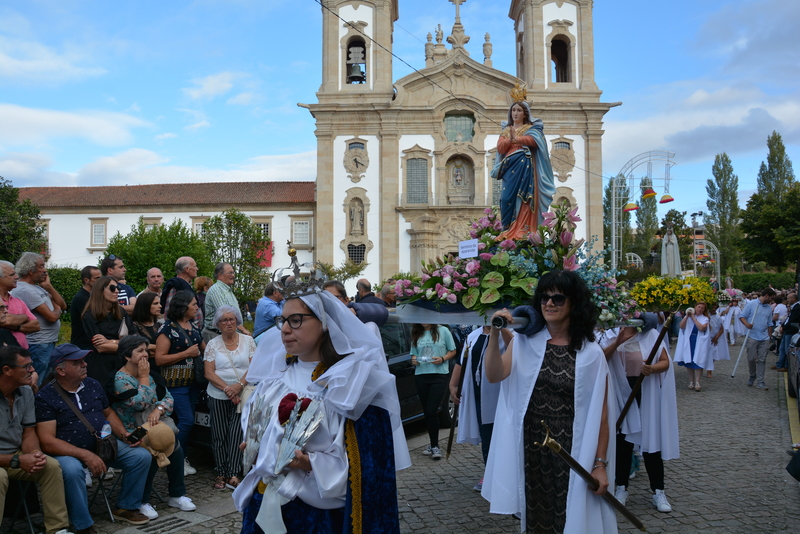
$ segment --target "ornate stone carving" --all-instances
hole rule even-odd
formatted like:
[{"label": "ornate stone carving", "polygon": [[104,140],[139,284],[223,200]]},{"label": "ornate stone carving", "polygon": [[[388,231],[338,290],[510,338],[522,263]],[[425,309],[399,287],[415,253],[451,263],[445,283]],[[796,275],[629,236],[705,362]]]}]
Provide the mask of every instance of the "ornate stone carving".
[{"label": "ornate stone carving", "polygon": [[552,141],[553,147],[551,151],[551,162],[554,173],[560,182],[566,182],[575,166],[576,160],[571,141],[562,137]]},{"label": "ornate stone carving", "polygon": [[484,65],[488,67],[492,67],[492,62],[491,57],[493,50],[493,46],[490,40],[490,34],[487,32],[485,35],[485,42],[483,45]]}]

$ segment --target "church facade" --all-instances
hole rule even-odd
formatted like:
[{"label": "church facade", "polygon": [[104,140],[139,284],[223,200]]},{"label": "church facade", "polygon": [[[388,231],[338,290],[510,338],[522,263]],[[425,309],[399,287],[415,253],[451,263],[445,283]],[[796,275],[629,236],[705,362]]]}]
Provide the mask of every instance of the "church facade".
[{"label": "church facade", "polygon": [[429,35],[424,48],[425,68],[397,80],[392,80],[392,25],[398,18],[398,0],[323,0],[323,69],[317,104],[305,105],[316,119],[317,153],[317,209],[314,228],[317,260],[339,264],[345,259],[369,263],[364,276],[375,283],[399,272],[419,272],[421,261],[457,251],[459,241],[468,237],[468,222],[499,201],[500,183],[489,176],[496,153],[496,144],[512,100],[509,92],[518,84],[524,84],[534,116],[542,119],[558,189],[553,202],[569,202],[583,217],[575,236],[602,238],[602,121],[606,111],[620,103],[602,103],[594,77],[592,0],[511,0],[509,16],[513,21],[517,71],[512,74],[493,69],[491,36],[484,35],[483,58],[472,58],[464,46],[470,39],[460,21],[459,8],[466,0],[453,0],[456,21],[446,38],[441,28]]}]

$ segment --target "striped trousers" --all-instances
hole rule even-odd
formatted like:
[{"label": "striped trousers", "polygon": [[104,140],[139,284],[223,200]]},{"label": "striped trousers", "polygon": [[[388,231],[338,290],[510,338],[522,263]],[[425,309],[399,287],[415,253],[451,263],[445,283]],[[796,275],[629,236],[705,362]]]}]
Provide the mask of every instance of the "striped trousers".
[{"label": "striped trousers", "polygon": [[241,414],[236,412],[236,407],[231,401],[208,398],[211,418],[212,445],[217,475],[228,479],[234,476],[242,478],[242,470],[243,454],[239,447],[243,440],[243,434],[241,426]]}]

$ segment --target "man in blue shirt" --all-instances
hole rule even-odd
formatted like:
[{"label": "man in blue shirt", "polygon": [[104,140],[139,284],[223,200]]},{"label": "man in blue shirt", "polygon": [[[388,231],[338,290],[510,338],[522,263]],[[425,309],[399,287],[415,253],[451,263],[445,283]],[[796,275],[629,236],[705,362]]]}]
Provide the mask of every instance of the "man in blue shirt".
[{"label": "man in blue shirt", "polygon": [[775,293],[770,287],[761,291],[759,297],[747,303],[739,319],[749,331],[748,338],[746,343],[749,374],[748,386],[752,386],[757,380],[757,388],[767,390],[768,388],[765,382],[765,373],[766,359],[770,343],[772,320],[773,313],[770,304]]},{"label": "man in blue shirt", "polygon": [[272,326],[274,326],[274,318],[282,313],[284,296],[280,293],[278,284],[273,282],[267,285],[264,291],[264,296],[259,301],[257,305],[254,327],[254,337],[258,337],[262,333]]}]

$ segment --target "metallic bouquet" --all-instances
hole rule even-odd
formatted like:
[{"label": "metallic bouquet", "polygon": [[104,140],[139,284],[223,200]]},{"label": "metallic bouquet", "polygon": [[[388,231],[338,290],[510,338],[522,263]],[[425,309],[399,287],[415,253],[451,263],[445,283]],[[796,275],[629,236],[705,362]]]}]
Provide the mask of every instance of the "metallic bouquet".
[{"label": "metallic bouquet", "polygon": [[307,398],[299,398],[291,392],[281,400],[278,410],[279,422],[285,426],[284,435],[279,448],[274,474],[278,475],[288,466],[295,457],[294,451],[303,449],[313,433],[319,426],[326,413],[321,402]]},{"label": "metallic bouquet", "polygon": [[245,449],[243,455],[243,473],[246,475],[251,468],[257,456],[263,434],[266,429],[270,419],[272,410],[272,406],[265,406],[266,401],[264,396],[259,396],[250,403],[249,410],[248,425],[245,437]]}]

